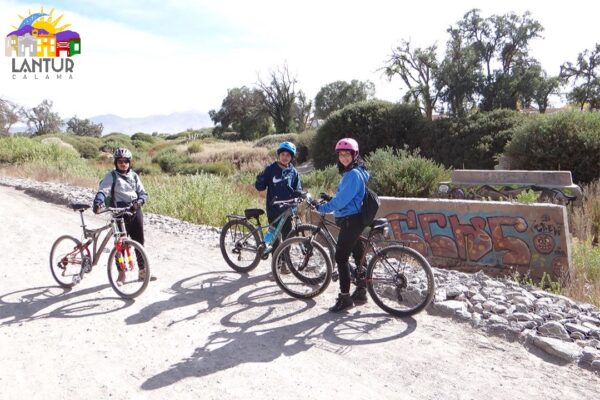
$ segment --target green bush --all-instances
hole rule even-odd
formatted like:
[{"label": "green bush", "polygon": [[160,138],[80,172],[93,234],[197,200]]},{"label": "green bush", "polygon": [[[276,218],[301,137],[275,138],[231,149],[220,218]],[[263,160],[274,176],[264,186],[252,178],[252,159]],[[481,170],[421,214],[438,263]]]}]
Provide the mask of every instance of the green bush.
[{"label": "green bush", "polygon": [[62,146],[58,143],[44,144],[26,137],[0,137],[0,163],[12,163],[17,164],[36,161],[51,163],[59,161],[72,161],[79,160],[79,153],[70,146],[68,147]]},{"label": "green bush", "polygon": [[161,169],[158,165],[149,163],[142,162],[144,163],[135,163],[133,166],[133,170],[140,174],[141,175],[157,175],[161,174],[162,170]]},{"label": "green bush", "polygon": [[43,135],[34,137],[33,139],[41,142],[48,138],[56,138],[74,147],[79,153],[81,157],[88,159],[95,159],[99,154],[99,150],[103,143],[102,140],[96,137],[86,136],[79,136],[68,133],[63,134],[53,135]]},{"label": "green bush", "polygon": [[511,141],[506,147],[505,154],[511,158],[511,168],[518,169],[541,170],[571,170],[574,181],[580,183],[588,183],[600,177],[600,113],[567,111],[548,115],[542,114],[530,117],[525,122],[514,129],[514,134]]},{"label": "green bush", "polygon": [[298,137],[297,133],[284,133],[280,134],[273,134],[265,136],[257,140],[253,147],[276,148],[280,143],[285,141],[289,141],[296,144]]},{"label": "green bush", "polygon": [[152,148],[154,144],[144,140],[132,140],[132,142],[133,148],[139,152],[141,151],[146,152]]},{"label": "green bush", "polygon": [[524,116],[515,111],[507,110],[497,110],[489,112],[479,112],[463,118],[450,118],[436,120],[429,124],[429,129],[424,132],[418,145],[421,150],[421,155],[436,161],[448,167],[472,169],[493,169],[497,158],[503,151],[506,144],[513,135],[513,129],[523,122]]},{"label": "green bush", "polygon": [[187,163],[179,166],[177,173],[187,175],[192,175],[204,173],[212,174],[216,175],[229,176],[235,172],[235,167],[232,163],[221,161],[218,162],[201,164],[199,163]]},{"label": "green bush", "polygon": [[370,173],[369,187],[380,195],[399,197],[431,197],[436,193],[439,182],[450,179],[450,173],[441,166],[431,160],[421,157],[417,151],[409,151],[400,149],[394,150],[390,147],[379,149],[367,156],[365,163]]},{"label": "green bush", "polygon": [[296,141],[294,143],[296,144],[297,148],[296,163],[303,163],[307,161],[311,157],[310,150],[313,141],[316,134],[316,130],[310,129],[298,134]]},{"label": "green bush", "polygon": [[134,141],[144,141],[152,144],[156,142],[157,140],[156,138],[149,134],[139,132],[131,136],[131,140]]},{"label": "green bush", "polygon": [[420,138],[426,127],[426,121],[417,108],[406,104],[397,104],[376,100],[352,104],[330,115],[317,132],[312,143],[310,150],[316,168],[323,168],[327,165],[336,162],[334,148],[337,141],[344,137],[352,137],[358,141],[362,155],[366,155],[381,147],[389,146],[402,148],[406,144],[412,147],[418,146]]},{"label": "green bush", "polygon": [[308,174],[302,175],[299,177],[304,191],[309,191],[314,196],[321,192],[325,192],[331,194],[335,193],[338,184],[341,178],[337,166],[329,166],[324,169],[320,169],[314,170]]},{"label": "green bush", "polygon": [[202,141],[200,140],[194,140],[188,144],[187,152],[190,154],[200,153],[203,149]]},{"label": "green bush", "polygon": [[167,148],[160,151],[156,154],[152,160],[153,162],[157,163],[164,172],[172,174],[179,173],[185,164],[189,164],[192,160],[185,154],[178,153],[175,148]]},{"label": "green bush", "polygon": [[133,148],[133,144],[130,139],[129,136],[121,134],[112,134],[105,137],[102,137],[103,145],[101,145],[100,150],[105,152],[112,153],[118,148],[127,148],[131,150]]}]

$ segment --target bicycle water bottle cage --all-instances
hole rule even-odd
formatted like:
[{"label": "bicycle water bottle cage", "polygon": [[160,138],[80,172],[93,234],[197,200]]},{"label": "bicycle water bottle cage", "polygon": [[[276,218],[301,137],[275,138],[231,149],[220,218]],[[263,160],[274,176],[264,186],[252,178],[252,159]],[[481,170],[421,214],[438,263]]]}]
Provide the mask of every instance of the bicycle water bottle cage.
[{"label": "bicycle water bottle cage", "polygon": [[265,211],[261,209],[253,208],[248,208],[250,209],[245,209],[244,212],[245,217],[248,219],[255,217],[257,218],[265,213]]}]

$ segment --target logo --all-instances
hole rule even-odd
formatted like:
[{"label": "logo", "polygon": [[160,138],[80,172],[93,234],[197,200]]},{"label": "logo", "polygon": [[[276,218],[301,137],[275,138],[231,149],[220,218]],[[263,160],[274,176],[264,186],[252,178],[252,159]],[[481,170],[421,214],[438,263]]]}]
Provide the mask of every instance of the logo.
[{"label": "logo", "polygon": [[29,12],[28,16],[24,17],[19,15],[21,21],[18,26],[12,25],[13,30],[6,35],[5,42],[5,56],[12,58],[11,67],[12,79],[73,79],[75,63],[72,57],[81,53],[81,37],[77,32],[67,29],[72,25],[62,23],[63,14],[55,18],[53,8],[46,14],[42,6],[40,12],[34,13]]},{"label": "logo", "polygon": [[278,179],[275,177],[273,177],[273,183],[276,184],[282,181],[283,180],[282,178]]}]

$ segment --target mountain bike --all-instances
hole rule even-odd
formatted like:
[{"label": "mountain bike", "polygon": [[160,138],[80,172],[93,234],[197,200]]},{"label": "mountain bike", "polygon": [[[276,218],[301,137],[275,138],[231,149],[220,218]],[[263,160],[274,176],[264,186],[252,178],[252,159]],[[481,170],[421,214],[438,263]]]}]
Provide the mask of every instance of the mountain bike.
[{"label": "mountain bike", "polygon": [[[110,252],[107,267],[109,282],[115,292],[122,298],[131,299],[141,295],[147,287],[150,279],[150,266],[144,247],[139,243],[129,238],[125,229],[124,216],[133,214],[130,207],[120,208],[105,208],[99,213],[111,213],[110,221],[106,225],[96,229],[90,229],[86,227],[83,214],[90,206],[86,204],[73,204],[69,206],[75,211],[79,211],[83,230],[83,242],[72,236],[68,235],[61,236],[54,242],[50,254],[50,267],[53,277],[61,287],[70,288],[76,285],[96,266],[110,239],[113,238],[114,246]],[[100,241],[101,234],[106,231],[106,236]],[[140,270],[146,271],[140,274]]]},{"label": "mountain bike", "polygon": [[[271,224],[261,225],[260,216],[265,214],[265,210],[254,208],[244,209],[244,215],[227,215],[228,222],[222,227],[219,240],[221,252],[228,265],[237,272],[246,273],[256,268],[261,259],[266,260],[273,250],[273,244],[277,241],[281,242],[281,232],[286,221],[290,218],[292,219],[292,232],[302,223],[296,209],[306,198],[302,196],[294,199],[274,201],[273,204],[286,209]],[[253,218],[256,222],[254,225],[251,221]],[[265,229],[270,235],[264,234]]]},{"label": "mountain bike", "polygon": [[[432,268],[422,255],[402,242],[381,240],[388,236],[389,223],[386,218],[376,219],[370,224],[368,234],[359,236],[359,240],[363,242],[365,250],[362,257],[355,266],[350,263],[351,279],[355,285],[359,279],[364,279],[370,296],[377,305],[385,311],[393,315],[403,317],[415,314],[424,309],[432,301],[435,291],[434,278]],[[272,269],[275,280],[282,290],[294,298],[304,299],[315,297],[325,291],[333,277],[331,253],[328,247],[334,239],[326,226],[333,225],[321,213],[321,222],[306,236],[289,237],[278,247],[273,256]],[[286,275],[281,274],[276,266],[285,263],[290,273]]]}]

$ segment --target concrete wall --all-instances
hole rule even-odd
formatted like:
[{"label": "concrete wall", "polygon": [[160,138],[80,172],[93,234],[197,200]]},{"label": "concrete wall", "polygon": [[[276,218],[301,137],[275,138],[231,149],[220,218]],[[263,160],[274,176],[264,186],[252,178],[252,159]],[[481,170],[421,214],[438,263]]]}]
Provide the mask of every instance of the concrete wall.
[{"label": "concrete wall", "polygon": [[540,279],[545,271],[554,279],[568,276],[571,264],[571,254],[566,207],[552,204],[535,204],[529,205],[505,202],[380,197],[382,203],[377,216],[390,219],[395,238],[412,241],[411,246],[420,252],[435,266],[471,272],[482,270],[492,275],[507,274],[517,271],[522,274],[528,274],[535,279]]}]

